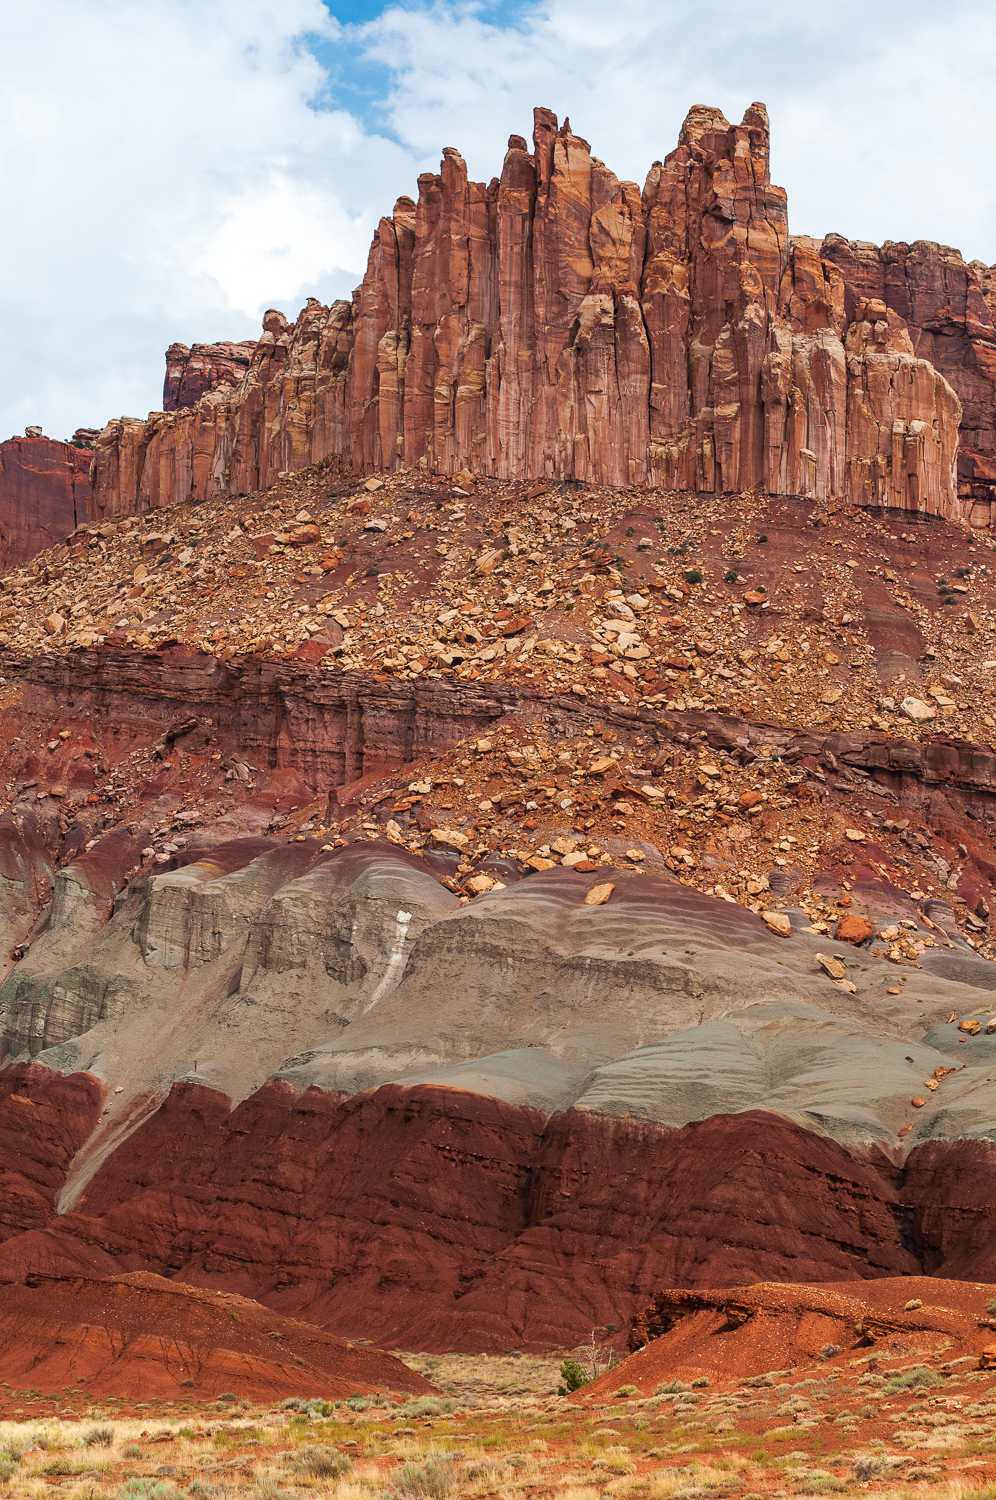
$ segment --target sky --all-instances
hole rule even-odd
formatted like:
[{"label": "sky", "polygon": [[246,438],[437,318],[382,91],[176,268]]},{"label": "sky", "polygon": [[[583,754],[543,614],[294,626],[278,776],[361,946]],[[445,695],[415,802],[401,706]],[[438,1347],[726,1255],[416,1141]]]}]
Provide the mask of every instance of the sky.
[{"label": "sky", "polygon": [[251,338],[271,305],[294,317],[307,296],[346,297],[361,279],[375,222],[451,144],[462,150],[472,176],[486,181],[498,173],[509,133],[530,134],[533,105],[552,107],[620,177],[643,182],[648,166],[674,148],[682,120],[693,103],[716,105],[735,121],[754,99],[766,102],[772,120],[772,177],[788,189],[792,232],[870,240],[936,239],[988,264],[996,261],[996,88],[996,5],[984,0],[825,0],[819,5],[787,0],[508,0],[429,0],[36,0],[0,6],[0,202],[0,439],[37,423],[52,437],[160,408],[165,349],[170,343]]}]

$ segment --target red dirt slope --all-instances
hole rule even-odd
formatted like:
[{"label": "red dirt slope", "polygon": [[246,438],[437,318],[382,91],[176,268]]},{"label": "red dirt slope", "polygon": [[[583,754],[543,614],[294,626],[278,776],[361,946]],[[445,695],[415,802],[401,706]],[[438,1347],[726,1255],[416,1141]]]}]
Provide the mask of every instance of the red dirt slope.
[{"label": "red dirt slope", "polygon": [[206,1398],[231,1389],[239,1398],[262,1401],[290,1395],[341,1398],[374,1390],[419,1393],[434,1390],[427,1381],[398,1360],[378,1350],[357,1347],[313,1327],[272,1313],[246,1298],[192,1288],[143,1272],[96,1280],[80,1276],[57,1277],[34,1274],[23,1284],[0,1287],[0,1381],[19,1387],[55,1388],[75,1383],[88,1394],[139,1398]]},{"label": "red dirt slope", "polygon": [[637,1352],[584,1389],[584,1398],[604,1396],[629,1383],[648,1396],[663,1382],[706,1376],[712,1381],[749,1377],[839,1357],[852,1362],[856,1352],[890,1358],[905,1354],[926,1357],[943,1351],[947,1360],[975,1354],[994,1342],[993,1322],[986,1309],[996,1293],[993,1285],[915,1277],[805,1286],[769,1282],[712,1291],[664,1289],[633,1323],[629,1340]]}]

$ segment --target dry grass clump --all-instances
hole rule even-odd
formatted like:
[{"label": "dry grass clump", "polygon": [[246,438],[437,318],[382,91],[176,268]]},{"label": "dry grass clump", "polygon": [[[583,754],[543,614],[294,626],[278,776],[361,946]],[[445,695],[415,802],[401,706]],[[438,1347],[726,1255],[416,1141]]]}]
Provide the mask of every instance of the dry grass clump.
[{"label": "dry grass clump", "polygon": [[448,1396],[460,1396],[465,1402],[469,1399],[487,1399],[498,1396],[554,1395],[561,1383],[560,1370],[563,1356],[538,1356],[515,1351],[503,1356],[473,1355],[452,1353],[443,1355],[423,1354],[409,1354],[393,1351],[411,1368],[423,1375]]}]

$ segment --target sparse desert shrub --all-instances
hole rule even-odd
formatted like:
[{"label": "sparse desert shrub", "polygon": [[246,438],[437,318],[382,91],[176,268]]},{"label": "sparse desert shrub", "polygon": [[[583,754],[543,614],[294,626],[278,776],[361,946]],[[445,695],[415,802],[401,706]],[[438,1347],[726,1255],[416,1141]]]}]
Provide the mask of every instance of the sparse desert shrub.
[{"label": "sparse desert shrub", "polygon": [[78,1472],[78,1468],[69,1458],[60,1456],[55,1458],[43,1468],[42,1472],[48,1476],[72,1476]]},{"label": "sparse desert shrub", "polygon": [[469,1481],[479,1481],[486,1480],[493,1484],[493,1489],[498,1490],[498,1478],[503,1467],[499,1462],[492,1460],[483,1460],[485,1461],[470,1464],[464,1471],[463,1477]]},{"label": "sparse desert shrub", "polygon": [[405,1403],[401,1410],[402,1415],[409,1417],[416,1417],[440,1415],[452,1413],[459,1403],[453,1398],[426,1397]]},{"label": "sparse desert shrub", "polygon": [[842,1346],[837,1344],[827,1343],[819,1351],[819,1358],[824,1361],[831,1359],[836,1355],[842,1352]]},{"label": "sparse desert shrub", "polygon": [[692,1389],[708,1387],[710,1383],[709,1379],[705,1376],[700,1376],[694,1378],[691,1382]]},{"label": "sparse desert shrub", "polygon": [[107,1426],[93,1427],[84,1435],[83,1440],[85,1447],[92,1447],[97,1446],[104,1447],[111,1447],[114,1441],[115,1433],[114,1428]]},{"label": "sparse desert shrub", "polygon": [[636,1469],[636,1464],[628,1449],[622,1445],[614,1445],[607,1448],[603,1453],[593,1460],[592,1467],[606,1469],[611,1473],[620,1475],[633,1474]]},{"label": "sparse desert shrub", "polygon": [[238,1398],[234,1392],[227,1392],[218,1395],[215,1399],[218,1402],[236,1402]]},{"label": "sparse desert shrub", "polygon": [[333,1403],[322,1398],[315,1397],[299,1404],[298,1410],[310,1417],[322,1416],[327,1417],[333,1415],[335,1408]]},{"label": "sparse desert shrub", "polygon": [[291,1460],[291,1466],[295,1472],[309,1475],[316,1478],[328,1478],[339,1479],[352,1472],[353,1468],[352,1460],[336,1448],[309,1445],[298,1450]]},{"label": "sparse desert shrub", "polygon": [[921,1299],[917,1298],[914,1298],[907,1301],[904,1305],[904,1310],[909,1311],[913,1311],[922,1308],[923,1304]]},{"label": "sparse desert shrub", "polygon": [[660,1384],[655,1389],[654,1395],[661,1395],[685,1393],[691,1390],[690,1384],[685,1383],[678,1381],[672,1381]]},{"label": "sparse desert shrub", "polygon": [[627,1384],[617,1389],[614,1393],[615,1398],[628,1398],[638,1393],[638,1387],[631,1384]]},{"label": "sparse desert shrub", "polygon": [[[247,1495],[246,1500],[299,1500],[298,1492],[288,1490],[273,1479],[261,1479],[256,1481],[256,1487]],[[193,1486],[188,1494],[192,1493]]]},{"label": "sparse desert shrub", "polygon": [[882,1388],[883,1394],[889,1394],[918,1387],[932,1387],[944,1384],[944,1378],[935,1371],[925,1367],[916,1367],[891,1378]]},{"label": "sparse desert shrub", "polygon": [[456,1479],[456,1468],[450,1459],[430,1457],[421,1465],[407,1463],[397,1472],[391,1493],[395,1500],[446,1500],[454,1487]]},{"label": "sparse desert shrub", "polygon": [[138,1445],[134,1443],[130,1443],[125,1446],[122,1451],[125,1458],[130,1459],[140,1459],[144,1456],[143,1449]]},{"label": "sparse desert shrub", "polygon": [[115,1500],[184,1500],[182,1493],[178,1488],[168,1482],[152,1479],[132,1478],[117,1489]]},{"label": "sparse desert shrub", "polygon": [[0,1458],[0,1482],[7,1483],[16,1474],[18,1467],[17,1462],[8,1456],[4,1456]]},{"label": "sparse desert shrub", "polygon": [[858,1455],[854,1462],[854,1472],[856,1480],[863,1483],[876,1478],[883,1474],[888,1466],[881,1456],[873,1454]]}]

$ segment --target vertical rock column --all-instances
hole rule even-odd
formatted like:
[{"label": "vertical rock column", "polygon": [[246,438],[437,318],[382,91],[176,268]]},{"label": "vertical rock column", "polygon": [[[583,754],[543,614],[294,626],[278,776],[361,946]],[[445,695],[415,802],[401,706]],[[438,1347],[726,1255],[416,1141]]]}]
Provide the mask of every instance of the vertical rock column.
[{"label": "vertical rock column", "polygon": [[[396,467],[402,458],[404,435],[405,381],[410,342],[411,299],[415,237],[415,204],[409,196],[397,199],[392,218],[382,218],[373,240],[363,283],[354,296],[349,374],[346,385],[346,405],[351,437],[349,450],[353,466],[361,471]],[[336,343],[345,354],[345,320],[341,319]]]},{"label": "vertical rock column", "polygon": [[404,415],[404,457],[407,464],[421,461],[440,472],[456,472],[465,467],[480,470],[486,461],[487,448],[485,375],[490,343],[498,324],[496,225],[497,182],[488,187],[468,181],[465,161],[454,148],[445,148],[440,175],[424,174],[419,179],[420,194],[415,221],[415,241],[411,299],[411,347],[406,368]]}]

